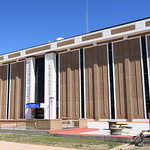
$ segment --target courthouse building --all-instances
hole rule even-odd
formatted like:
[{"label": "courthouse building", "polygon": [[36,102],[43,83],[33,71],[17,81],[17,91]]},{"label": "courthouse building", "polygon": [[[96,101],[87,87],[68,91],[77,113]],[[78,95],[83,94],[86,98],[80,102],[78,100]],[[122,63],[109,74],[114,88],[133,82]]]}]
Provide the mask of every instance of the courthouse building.
[{"label": "courthouse building", "polygon": [[0,119],[29,119],[33,118],[38,119],[50,119],[63,118],[74,119],[85,118],[91,120],[103,120],[116,119],[122,121],[138,121],[147,120],[148,116],[150,100],[150,39],[150,18],[146,18],[144,19],[103,29],[95,31],[85,34],[65,39],[63,39],[37,46],[13,52],[6,54],[0,55]]}]

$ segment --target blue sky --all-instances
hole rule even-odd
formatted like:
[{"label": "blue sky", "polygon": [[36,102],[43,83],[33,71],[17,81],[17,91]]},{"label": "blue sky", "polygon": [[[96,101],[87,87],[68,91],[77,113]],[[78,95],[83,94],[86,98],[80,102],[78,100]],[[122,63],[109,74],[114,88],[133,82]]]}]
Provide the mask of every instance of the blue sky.
[{"label": "blue sky", "polygon": [[[54,41],[58,37],[62,37],[66,38],[86,33],[85,0],[0,0],[0,54],[2,54],[42,44],[46,43],[49,41]],[[132,21],[148,17],[150,17],[150,0],[92,0],[88,0],[89,16],[89,31],[97,30],[100,29]]]}]

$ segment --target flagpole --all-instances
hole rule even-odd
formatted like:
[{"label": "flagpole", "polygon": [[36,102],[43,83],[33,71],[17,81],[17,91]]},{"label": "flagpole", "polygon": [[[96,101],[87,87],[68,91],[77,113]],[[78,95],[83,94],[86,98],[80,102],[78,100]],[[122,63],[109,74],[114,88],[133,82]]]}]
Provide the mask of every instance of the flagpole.
[{"label": "flagpole", "polygon": [[88,17],[88,0],[86,0],[86,32],[88,33],[89,32],[89,28]]}]

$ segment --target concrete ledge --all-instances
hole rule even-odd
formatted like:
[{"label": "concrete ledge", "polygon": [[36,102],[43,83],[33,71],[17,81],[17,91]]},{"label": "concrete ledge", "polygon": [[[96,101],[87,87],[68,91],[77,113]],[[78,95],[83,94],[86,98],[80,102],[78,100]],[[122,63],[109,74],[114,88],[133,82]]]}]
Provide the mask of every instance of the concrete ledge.
[{"label": "concrete ledge", "polygon": [[[81,119],[77,120],[67,120],[73,122],[74,123],[74,127],[77,128],[87,128],[87,119]],[[66,120],[65,119],[65,121],[66,121]]]},{"label": "concrete ledge", "polygon": [[34,129],[35,127],[35,122],[37,122],[33,119],[19,119],[17,120],[0,120],[0,127],[3,128],[9,128],[7,129],[12,128],[21,128],[28,129],[29,128]]},{"label": "concrete ledge", "polygon": [[27,130],[23,130],[19,129],[21,130],[13,129],[0,129],[0,133],[9,133],[18,134],[22,134],[35,135],[48,135],[48,130],[29,130],[31,129]]},{"label": "concrete ledge", "polygon": [[26,119],[28,120],[23,119],[21,120],[17,120],[16,123],[16,127],[19,128],[25,128],[30,129],[28,128],[34,129],[35,127],[35,122],[37,122],[33,119]]},{"label": "concrete ledge", "polygon": [[87,119],[79,119],[79,124],[78,128],[87,128]]},{"label": "concrete ledge", "polygon": [[49,130],[61,130],[62,128],[62,120],[60,119],[39,119],[37,120],[36,121],[36,129],[43,129],[46,130],[44,129]]}]

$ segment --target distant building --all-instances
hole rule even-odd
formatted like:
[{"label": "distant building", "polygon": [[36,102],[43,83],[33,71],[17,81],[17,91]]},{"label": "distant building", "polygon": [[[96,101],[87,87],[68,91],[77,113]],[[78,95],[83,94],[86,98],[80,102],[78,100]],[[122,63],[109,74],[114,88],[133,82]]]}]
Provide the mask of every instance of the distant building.
[{"label": "distant building", "polygon": [[0,119],[4,119],[41,118],[49,119],[62,118],[75,119],[84,118],[98,120],[102,120],[117,119],[121,121],[125,120],[129,121],[144,120],[148,119],[148,114],[150,107],[150,18],[136,21],[95,31],[66,39],[62,39],[57,41],[21,50],[6,54],[0,56]]}]

